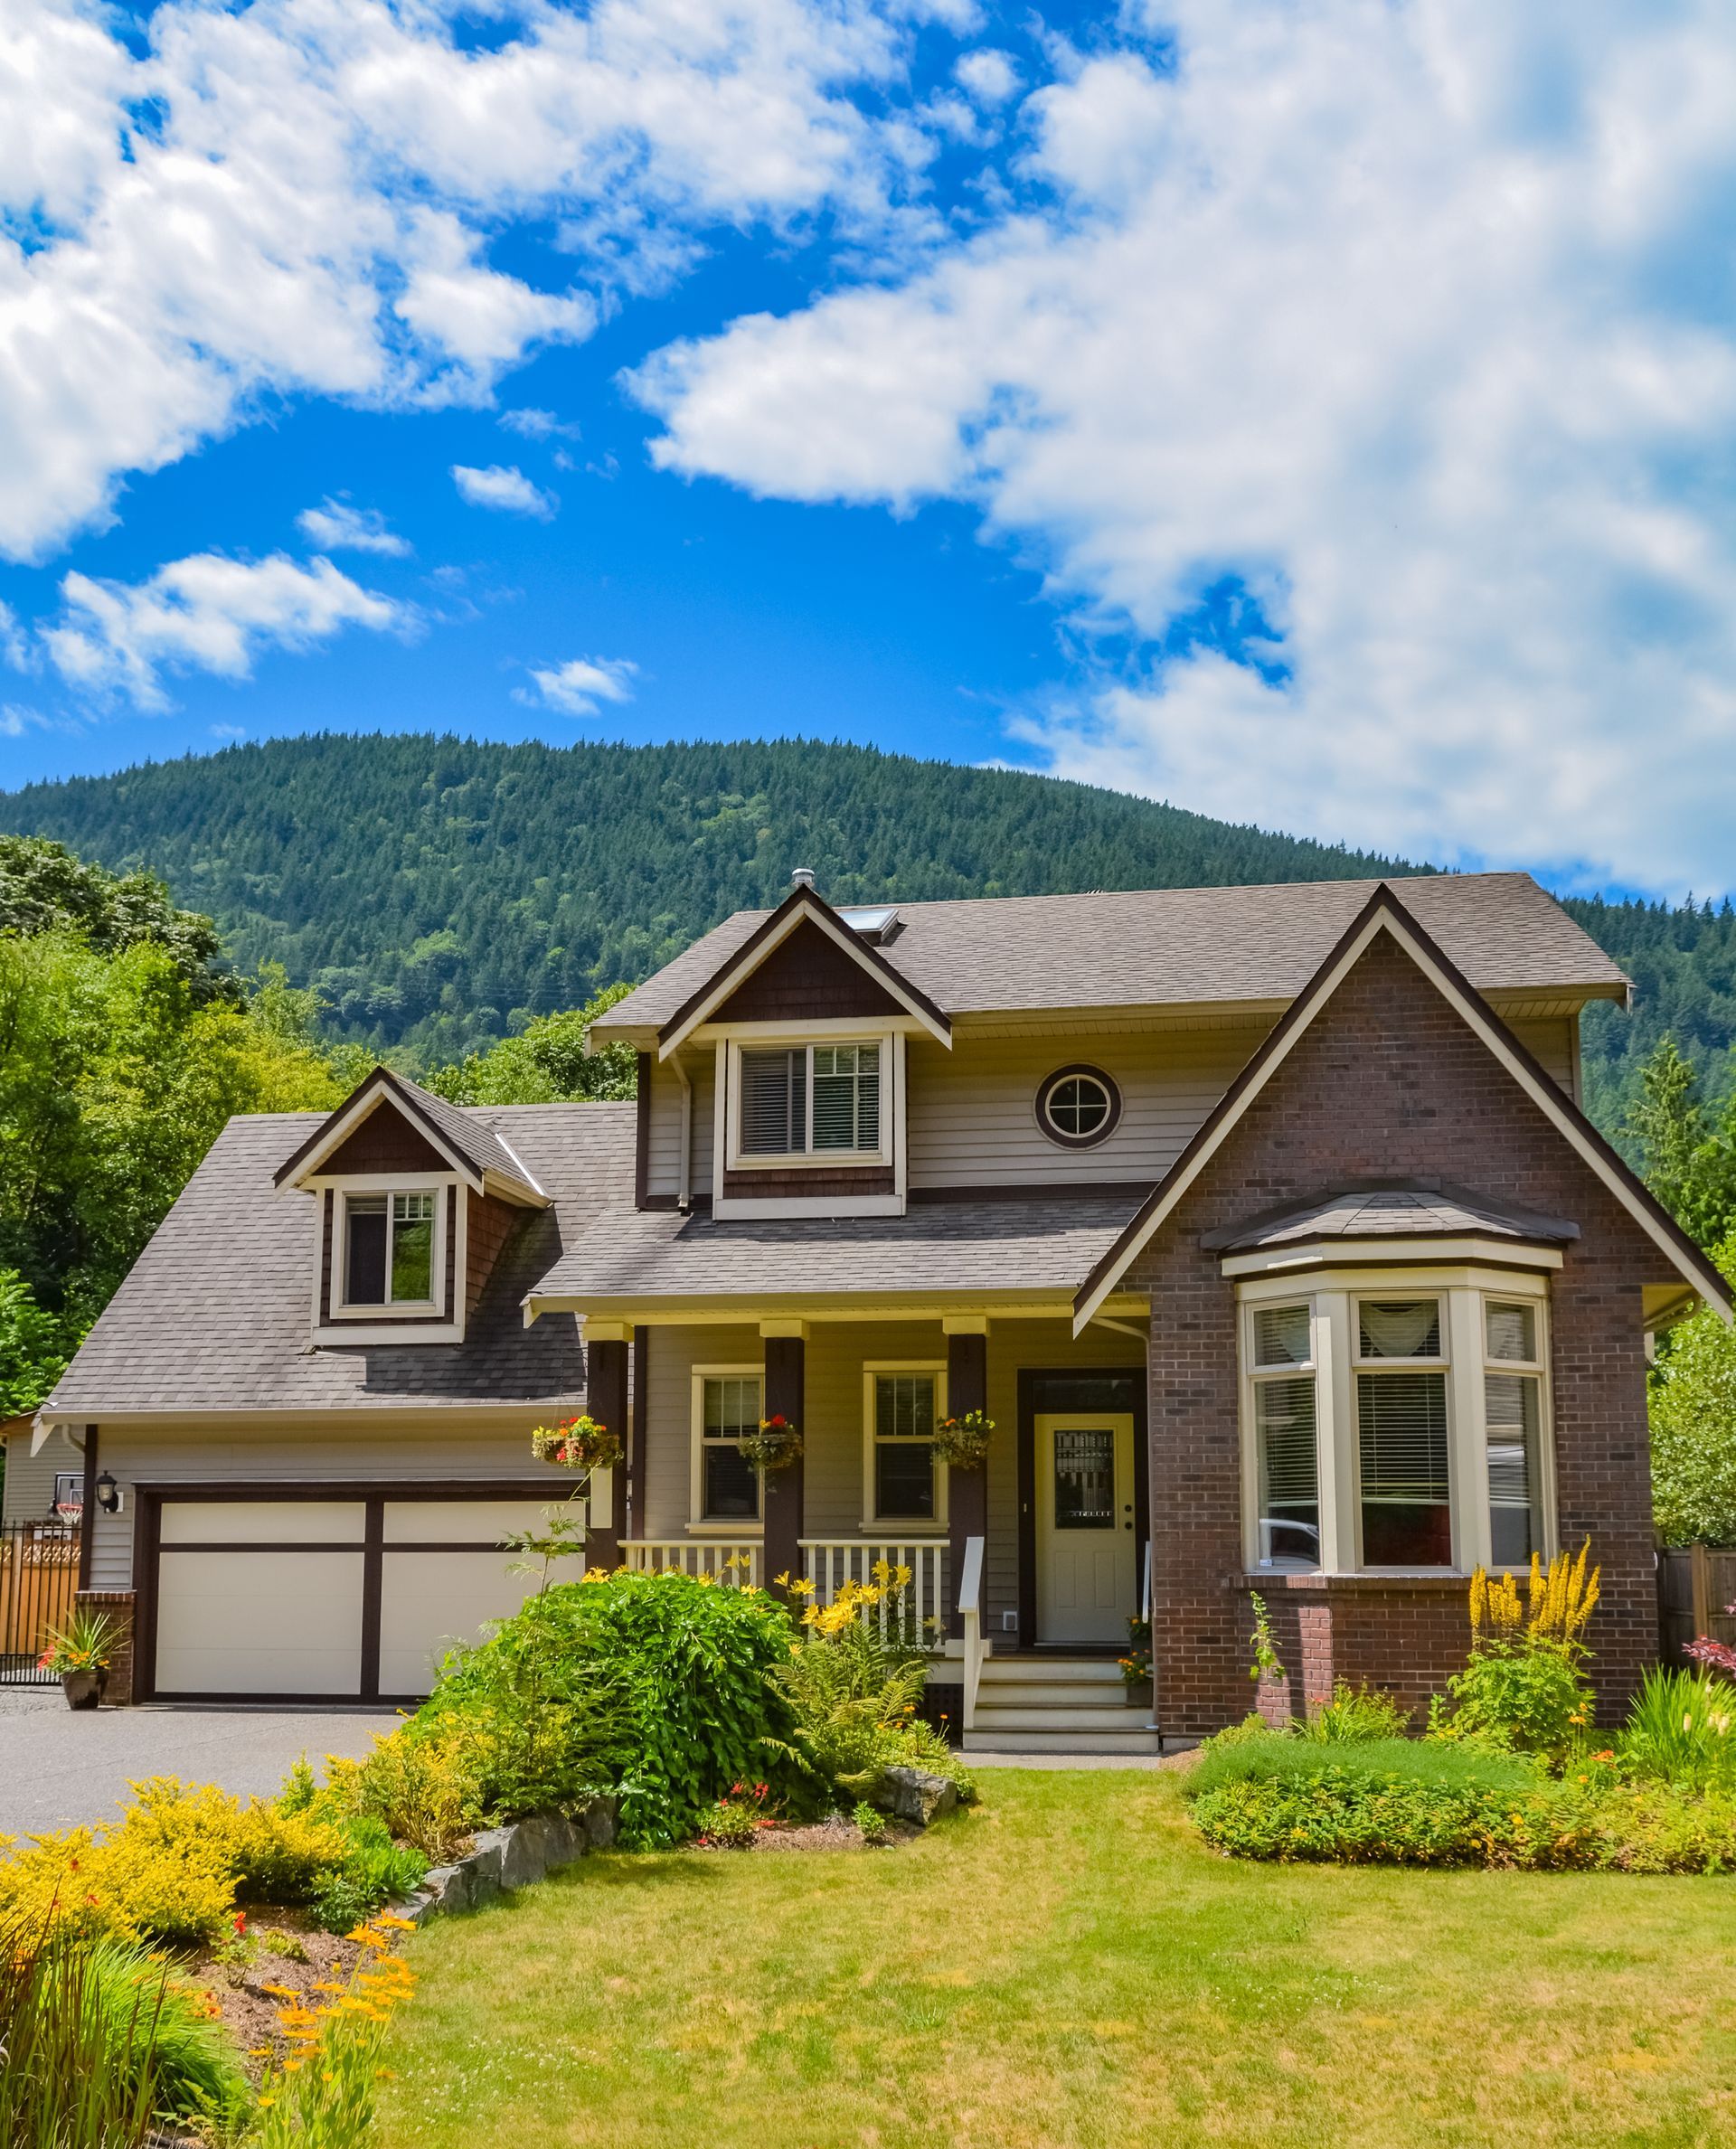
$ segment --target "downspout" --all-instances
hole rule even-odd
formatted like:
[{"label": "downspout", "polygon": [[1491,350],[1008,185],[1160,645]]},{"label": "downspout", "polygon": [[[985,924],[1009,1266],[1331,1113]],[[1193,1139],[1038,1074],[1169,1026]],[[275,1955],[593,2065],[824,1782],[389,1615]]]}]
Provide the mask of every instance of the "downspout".
[{"label": "downspout", "polygon": [[681,1088],[679,1162],[677,1211],[685,1214],[691,1211],[691,1164],[693,1092],[681,1053],[677,1051],[671,1058],[671,1064]]}]

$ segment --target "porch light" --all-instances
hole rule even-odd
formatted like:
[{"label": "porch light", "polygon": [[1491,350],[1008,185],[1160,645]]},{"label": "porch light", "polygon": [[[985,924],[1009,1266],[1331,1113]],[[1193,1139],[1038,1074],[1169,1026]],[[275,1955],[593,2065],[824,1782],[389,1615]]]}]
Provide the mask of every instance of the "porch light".
[{"label": "porch light", "polygon": [[97,1479],[95,1488],[97,1505],[104,1514],[117,1515],[121,1510],[121,1494],[117,1481],[109,1471],[104,1470]]}]

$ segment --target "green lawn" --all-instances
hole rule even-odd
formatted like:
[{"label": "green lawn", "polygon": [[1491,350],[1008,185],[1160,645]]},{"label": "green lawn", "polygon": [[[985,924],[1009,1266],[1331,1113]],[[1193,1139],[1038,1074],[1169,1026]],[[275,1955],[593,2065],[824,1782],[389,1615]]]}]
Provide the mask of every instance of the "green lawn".
[{"label": "green lawn", "polygon": [[1167,1774],[984,1772],[985,1806],[898,1852],[609,1855],[491,1912],[437,1925],[410,1943],[422,1986],[394,2032],[384,2145],[609,2144],[623,2149],[1061,2149],[1061,2144],[1468,2145],[1736,2144],[1736,1880],[1288,1869],[1226,1862],[1200,1846]]}]

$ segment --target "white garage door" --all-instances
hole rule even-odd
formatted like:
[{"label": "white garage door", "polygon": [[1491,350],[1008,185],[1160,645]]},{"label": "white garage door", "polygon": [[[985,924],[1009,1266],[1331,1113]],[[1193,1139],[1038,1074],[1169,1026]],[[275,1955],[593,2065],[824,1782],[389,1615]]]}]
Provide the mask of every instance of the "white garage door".
[{"label": "white garage door", "polygon": [[514,1556],[500,1548],[505,1533],[538,1525],[548,1498],[495,1494],[419,1496],[409,1487],[359,1496],[327,1487],[307,1498],[162,1498],[157,1515],[154,1690],[160,1696],[283,1697],[365,1700],[417,1698],[429,1691],[443,1656],[455,1643],[476,1639],[486,1621],[511,1616],[536,1581],[511,1571]]}]

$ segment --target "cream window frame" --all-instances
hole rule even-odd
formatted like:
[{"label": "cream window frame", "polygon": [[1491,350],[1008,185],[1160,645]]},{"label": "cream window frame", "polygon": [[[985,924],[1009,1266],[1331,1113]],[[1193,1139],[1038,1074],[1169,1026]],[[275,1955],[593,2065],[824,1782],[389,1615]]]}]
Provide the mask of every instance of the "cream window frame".
[{"label": "cream window frame", "polygon": [[[1491,1566],[1493,1555],[1488,1491],[1485,1371],[1522,1371],[1540,1378],[1537,1462],[1543,1558],[1549,1559],[1559,1546],[1549,1289],[1545,1273],[1467,1265],[1431,1268],[1409,1263],[1387,1268],[1370,1263],[1289,1275],[1264,1273],[1238,1280],[1238,1351],[1244,1562],[1248,1572],[1281,1573],[1285,1569],[1260,1565],[1253,1315],[1257,1306],[1308,1303],[1316,1372],[1316,1465],[1320,1515],[1320,1571],[1329,1574],[1467,1575],[1476,1565]],[[1356,1371],[1439,1371],[1446,1376],[1452,1567],[1409,1569],[1368,1567],[1361,1561],[1360,1447],[1355,1391]],[[1361,1360],[1358,1349],[1358,1302],[1429,1298],[1441,1302],[1441,1354],[1439,1358]],[[1485,1308],[1488,1303],[1525,1305],[1533,1310],[1539,1359],[1525,1364],[1487,1359]]]},{"label": "cream window frame", "polygon": [[[1249,1569],[1269,1573],[1308,1571],[1290,1558],[1261,1559],[1261,1500],[1258,1390],[1282,1379],[1312,1378],[1315,1387],[1316,1513],[1323,1566],[1327,1533],[1328,1477],[1321,1433],[1329,1415],[1322,1398],[1331,1335],[1316,1314],[1310,1291],[1293,1287],[1259,1299],[1242,1297],[1239,1321],[1241,1422],[1244,1428],[1241,1466],[1243,1513],[1247,1520],[1245,1534],[1252,1550],[1248,1556]],[[1285,1366],[1259,1363],[1256,1315],[1276,1305],[1301,1305],[1308,1311],[1310,1354],[1306,1363]]]},{"label": "cream window frame", "polygon": [[763,1361],[696,1364],[691,1366],[689,1532],[747,1539],[762,1536],[764,1524],[764,1476],[760,1473],[760,1513],[751,1518],[707,1517],[704,1513],[704,1447],[705,1388],[708,1381],[751,1380],[759,1385],[761,1414],[764,1410],[765,1371]]},{"label": "cream window frame", "polygon": [[935,1515],[931,1518],[882,1517],[877,1513],[876,1427],[876,1378],[888,1375],[922,1375],[933,1378],[936,1425],[948,1415],[947,1390],[948,1366],[945,1359],[927,1361],[898,1360],[864,1362],[863,1369],[863,1430],[862,1511],[863,1530],[895,1532],[903,1540],[946,1533],[948,1519],[948,1468],[938,1454],[933,1456]]},{"label": "cream window frame", "polygon": [[[383,1174],[365,1184],[344,1184],[336,1190],[333,1232],[331,1290],[332,1317],[388,1324],[404,1316],[446,1314],[448,1211],[452,1205],[448,1189],[458,1183],[449,1176]],[[356,1200],[384,1200],[387,1205],[387,1287],[390,1290],[392,1221],[395,1196],[426,1193],[433,1202],[430,1260],[431,1297],[417,1300],[386,1299],[381,1302],[353,1302],[348,1299],[350,1206]]]},{"label": "cream window frame", "polygon": [[[893,1107],[899,1058],[893,1032],[854,1028],[834,1033],[806,1032],[784,1037],[770,1033],[730,1038],[727,1042],[726,1166],[731,1172],[800,1171],[881,1168],[893,1163]],[[816,1049],[873,1045],[879,1049],[877,1140],[873,1149],[814,1148],[814,1056]],[[788,1152],[744,1151],[741,1145],[742,1079],[741,1060],[744,1051],[801,1051],[805,1056],[807,1149]]]}]

